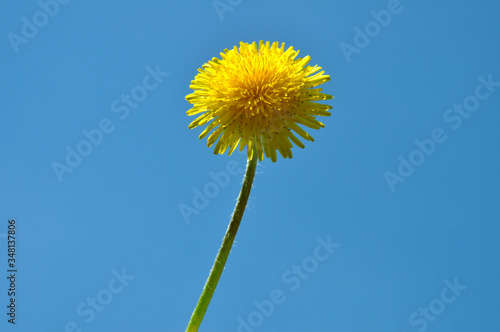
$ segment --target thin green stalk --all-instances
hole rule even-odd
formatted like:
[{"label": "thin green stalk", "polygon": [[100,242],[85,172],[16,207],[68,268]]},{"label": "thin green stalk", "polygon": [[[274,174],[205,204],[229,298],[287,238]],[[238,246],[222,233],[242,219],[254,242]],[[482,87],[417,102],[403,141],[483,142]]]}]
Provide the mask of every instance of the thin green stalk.
[{"label": "thin green stalk", "polygon": [[222,243],[209,276],[204,287],[197,305],[194,310],[186,330],[186,332],[196,332],[199,328],[217,285],[223,270],[239,227],[249,197],[255,173],[257,162],[256,152],[252,159],[247,161],[247,167],[242,187],[229,225]]}]

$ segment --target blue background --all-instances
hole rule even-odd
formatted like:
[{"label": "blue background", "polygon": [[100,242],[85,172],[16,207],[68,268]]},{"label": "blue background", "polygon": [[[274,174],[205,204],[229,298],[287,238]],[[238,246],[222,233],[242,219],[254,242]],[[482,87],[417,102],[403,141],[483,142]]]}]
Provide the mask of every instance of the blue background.
[{"label": "blue background", "polygon": [[[311,65],[318,64],[332,77],[323,87],[325,92],[334,95],[332,117],[322,119],[326,128],[310,132],[316,141],[302,150],[295,147],[293,159],[260,162],[249,204],[236,242],[200,331],[499,331],[499,188],[500,90],[498,86],[458,128],[444,118],[449,109],[475,93],[479,75],[500,82],[499,52],[500,4],[496,1],[402,1],[386,26],[376,25],[370,11],[388,10],[388,1],[232,1],[230,8],[219,16],[212,1],[72,1],[60,5],[57,13],[40,24],[37,34],[14,47],[7,36],[22,35],[23,16],[31,23],[41,8],[37,1],[4,2],[0,11],[1,116],[0,207],[0,331],[71,331],[72,322],[83,331],[183,331],[194,308],[225,231],[240,188],[242,173],[232,175],[216,190],[209,172],[220,173],[230,165],[245,169],[245,154],[216,156],[197,136],[202,130],[186,128],[194,118],[187,117],[189,84],[203,63],[241,41],[281,41],[311,57]],[[73,149],[85,138],[81,130],[93,130],[107,117],[114,126],[81,162],[59,180],[52,163],[65,163],[67,145]],[[7,219],[17,218],[17,326],[7,323]],[[447,137],[403,181],[390,186],[384,173],[398,174],[399,155],[406,159],[418,148],[414,141],[429,139],[436,128],[441,128]],[[142,84],[149,67],[168,73],[124,119],[110,105]],[[184,217],[179,207],[192,206],[196,191],[207,187],[217,191],[197,213]],[[313,259],[318,237],[341,245],[324,261]],[[107,303],[89,322],[90,314],[77,314],[77,308],[98,295]],[[340,45],[355,46],[356,26],[363,31],[368,24],[371,37],[347,57]],[[304,263],[310,271],[294,290],[284,276]],[[274,289],[283,292],[282,301],[264,315],[253,302],[267,303]],[[132,278],[115,294],[109,292],[110,283],[118,288],[113,271],[123,271]],[[450,303],[443,303],[440,295],[453,296],[444,280],[466,286]],[[430,306],[437,314],[427,320],[418,310]],[[251,326],[238,328],[238,317]]]}]

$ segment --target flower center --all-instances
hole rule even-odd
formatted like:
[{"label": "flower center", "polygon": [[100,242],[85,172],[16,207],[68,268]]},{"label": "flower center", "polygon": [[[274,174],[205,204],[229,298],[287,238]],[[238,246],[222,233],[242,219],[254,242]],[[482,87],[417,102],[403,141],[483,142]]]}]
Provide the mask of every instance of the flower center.
[{"label": "flower center", "polygon": [[255,117],[262,119],[273,115],[281,117],[283,112],[291,107],[297,100],[299,96],[299,92],[300,82],[286,70],[281,70],[274,68],[266,68],[265,70],[258,68],[252,68],[253,71],[240,76],[236,73],[231,85],[227,90],[228,95],[226,97],[231,103],[236,112],[245,114],[245,118]]}]

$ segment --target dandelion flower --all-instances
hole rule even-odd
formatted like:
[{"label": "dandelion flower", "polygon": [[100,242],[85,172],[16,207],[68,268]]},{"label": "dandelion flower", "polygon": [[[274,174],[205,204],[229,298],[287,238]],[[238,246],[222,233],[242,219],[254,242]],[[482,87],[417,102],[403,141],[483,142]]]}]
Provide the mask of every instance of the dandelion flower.
[{"label": "dandelion flower", "polygon": [[283,42],[280,47],[278,41],[273,43],[260,41],[258,48],[256,41],[251,44],[241,42],[240,46],[220,53],[221,59],[215,58],[203,65],[189,87],[195,91],[185,97],[193,106],[186,115],[200,115],[189,125],[190,129],[208,124],[199,137],[201,139],[209,134],[207,144],[210,148],[215,142],[214,154],[223,154],[227,149],[230,156],[239,145],[240,152],[246,147],[249,160],[253,159],[254,152],[262,162],[264,154],[274,162],[277,160],[277,150],[285,158],[292,158],[292,143],[304,149],[304,144],[295,134],[306,140],[315,141],[301,126],[316,129],[323,128],[324,124],[316,120],[316,116],[330,116],[331,106],[316,102],[332,98],[332,96],[322,93],[322,89],[317,87],[330,79],[319,66],[308,66],[311,57],[297,58],[299,52],[290,47],[286,50]]}]

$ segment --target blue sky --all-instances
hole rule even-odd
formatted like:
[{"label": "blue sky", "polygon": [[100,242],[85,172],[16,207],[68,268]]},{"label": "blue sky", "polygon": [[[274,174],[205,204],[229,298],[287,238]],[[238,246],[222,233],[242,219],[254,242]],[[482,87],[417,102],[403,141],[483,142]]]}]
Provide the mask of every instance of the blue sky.
[{"label": "blue sky", "polygon": [[[202,64],[242,41],[280,41],[299,50],[332,77],[323,87],[325,92],[334,96],[332,116],[323,120],[326,128],[311,133],[316,141],[293,149],[294,159],[260,162],[248,206],[233,249],[200,331],[363,331],[498,331],[500,205],[499,201],[500,51],[500,3],[493,1],[313,1],[125,1],[42,1],[5,2],[0,10],[1,118],[0,207],[0,331],[184,331],[225,232],[239,190],[246,159],[245,154],[215,155],[198,136],[202,129],[187,129],[193,119],[187,116],[189,84]],[[16,219],[16,326],[8,323],[7,220]],[[182,215],[181,206],[191,206],[198,214]],[[197,197],[207,191],[210,197]]]}]

